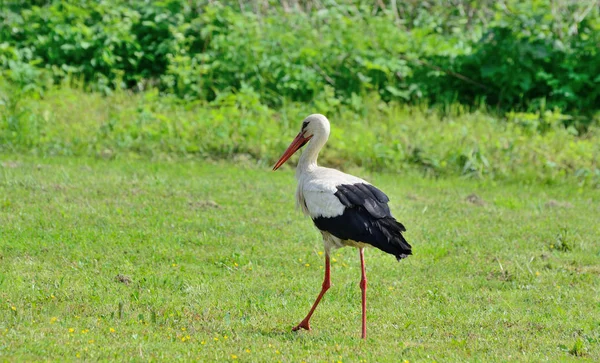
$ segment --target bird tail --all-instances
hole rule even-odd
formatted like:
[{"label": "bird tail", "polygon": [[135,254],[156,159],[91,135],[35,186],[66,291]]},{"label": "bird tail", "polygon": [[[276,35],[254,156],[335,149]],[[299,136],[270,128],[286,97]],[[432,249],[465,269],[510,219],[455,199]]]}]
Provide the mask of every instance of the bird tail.
[{"label": "bird tail", "polygon": [[385,247],[380,249],[386,252],[394,255],[398,261],[412,255],[412,247],[406,240],[402,234],[406,229],[403,224],[391,217],[383,218],[378,220],[379,227],[385,236],[388,242]]}]

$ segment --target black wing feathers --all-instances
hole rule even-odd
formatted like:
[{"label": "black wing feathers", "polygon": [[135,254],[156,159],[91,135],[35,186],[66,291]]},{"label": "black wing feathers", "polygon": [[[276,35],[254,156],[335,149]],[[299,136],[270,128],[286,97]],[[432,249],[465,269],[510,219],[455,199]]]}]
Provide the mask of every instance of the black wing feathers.
[{"label": "black wing feathers", "polygon": [[[335,194],[345,207],[350,208],[361,206],[365,208],[373,217],[378,218],[392,217],[387,203],[389,199],[386,195],[374,186],[360,183],[350,185],[341,185],[337,187],[338,191]],[[341,199],[343,198],[346,202],[346,203]]]},{"label": "black wing feathers", "polygon": [[380,190],[369,184],[358,183],[337,186],[337,191],[335,195],[345,207],[344,213],[340,216],[327,218],[323,217],[313,218],[315,225],[320,229],[326,231],[343,240],[350,240],[367,243],[395,256],[400,259],[412,254],[411,247],[401,234],[407,229],[393,217],[387,204],[389,198]]}]

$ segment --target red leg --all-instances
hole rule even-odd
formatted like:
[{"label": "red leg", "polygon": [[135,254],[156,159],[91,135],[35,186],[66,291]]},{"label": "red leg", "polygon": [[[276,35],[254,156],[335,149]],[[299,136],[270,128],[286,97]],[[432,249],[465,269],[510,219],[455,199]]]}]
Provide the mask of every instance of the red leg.
[{"label": "red leg", "polygon": [[361,271],[361,278],[360,285],[362,292],[362,338],[366,340],[366,297],[367,283],[365,267],[364,258],[364,253],[363,248],[360,248]]},{"label": "red leg", "polygon": [[331,286],[330,275],[330,259],[328,254],[326,254],[325,261],[325,274],[323,283],[321,291],[309,312],[305,318],[295,327],[291,330],[296,331],[301,329],[311,330],[309,323],[310,319],[321,299],[325,293]]}]

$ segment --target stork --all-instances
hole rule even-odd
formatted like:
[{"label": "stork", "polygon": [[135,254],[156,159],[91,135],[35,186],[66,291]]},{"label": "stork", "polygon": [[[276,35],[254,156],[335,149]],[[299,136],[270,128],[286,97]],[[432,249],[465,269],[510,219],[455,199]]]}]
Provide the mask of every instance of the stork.
[{"label": "stork", "polygon": [[311,330],[309,321],[321,299],[331,285],[330,276],[330,255],[332,250],[346,246],[358,247],[361,265],[361,274],[360,287],[362,291],[362,338],[366,339],[366,296],[367,282],[365,269],[364,248],[371,246],[393,255],[398,261],[412,254],[411,246],[401,234],[407,229],[393,217],[388,206],[389,198],[379,189],[362,179],[337,170],[318,166],[317,162],[318,154],[327,141],[330,134],[330,123],[324,115],[314,114],[304,119],[301,130],[272,169],[277,171],[298,149],[309,143],[299,160],[296,170],[297,187],[296,194],[297,205],[302,209],[303,213],[311,217],[312,221],[322,234],[325,253],[325,275],[321,290],[306,317],[291,330],[296,331],[302,329]]}]

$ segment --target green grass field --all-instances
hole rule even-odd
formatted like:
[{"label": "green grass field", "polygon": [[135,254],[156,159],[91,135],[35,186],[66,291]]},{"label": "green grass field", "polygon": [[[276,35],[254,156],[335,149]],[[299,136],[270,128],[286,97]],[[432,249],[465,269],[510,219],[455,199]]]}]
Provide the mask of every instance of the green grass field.
[{"label": "green grass field", "polygon": [[457,179],[427,180],[417,175],[377,174],[352,170],[382,188],[390,197],[393,214],[409,228],[406,237],[414,247],[414,255],[400,263],[376,249],[366,251],[368,279],[368,340],[360,340],[360,269],[357,249],[345,248],[333,254],[332,286],[312,320],[313,332],[291,333],[291,328],[303,318],[321,287],[323,264],[321,237],[310,221],[294,208],[295,181],[290,167],[275,173],[266,165],[243,165],[182,161],[103,160],[76,158],[43,158],[3,155],[0,164],[0,360],[106,360],[117,357],[134,360],[161,360],[323,362],[543,361],[600,360],[600,191],[571,185],[543,186]]}]

